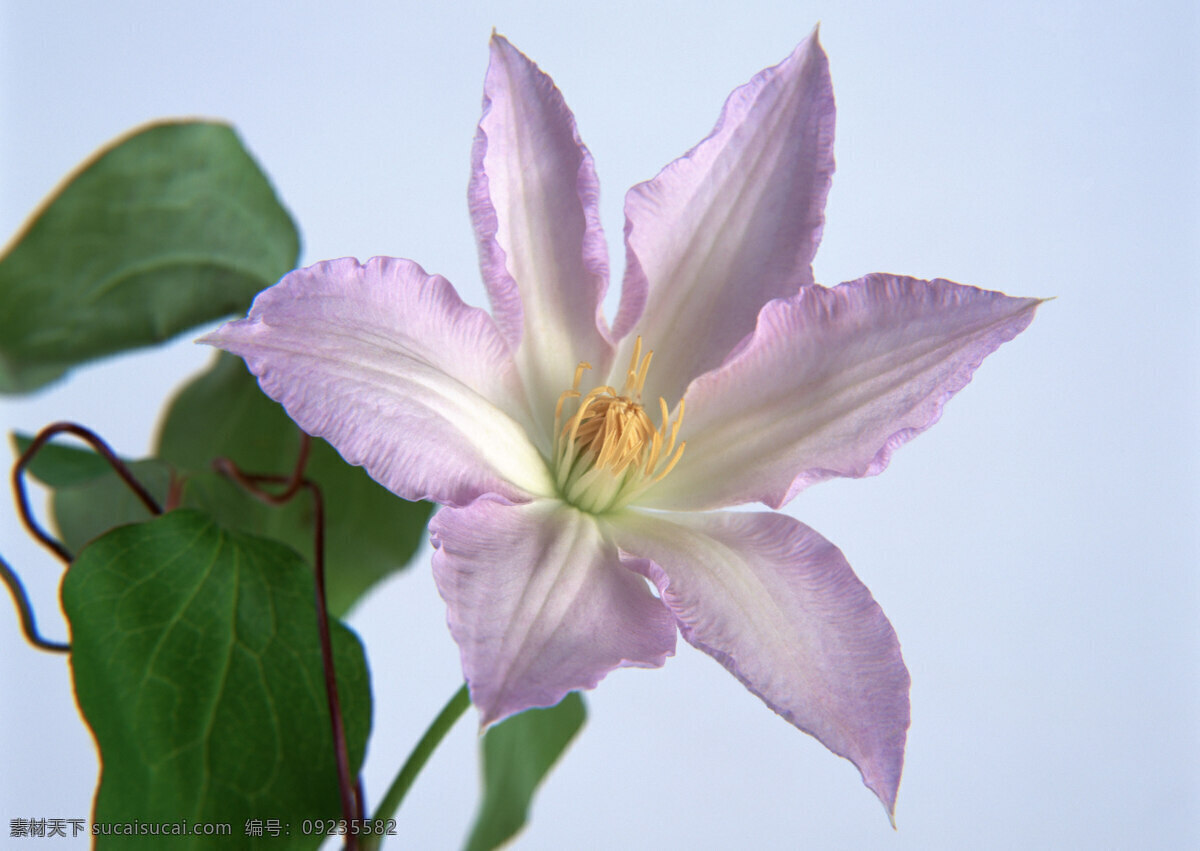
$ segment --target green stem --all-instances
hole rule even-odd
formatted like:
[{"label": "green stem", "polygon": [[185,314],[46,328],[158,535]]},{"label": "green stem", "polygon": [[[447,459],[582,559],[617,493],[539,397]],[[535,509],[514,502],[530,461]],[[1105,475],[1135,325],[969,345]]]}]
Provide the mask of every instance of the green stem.
[{"label": "green stem", "polygon": [[[372,821],[385,821],[394,817],[411,786],[429,758],[445,736],[470,705],[468,689],[464,683],[433,721],[406,760],[372,817]],[[363,837],[362,851],[376,851],[382,838],[378,833]]]}]

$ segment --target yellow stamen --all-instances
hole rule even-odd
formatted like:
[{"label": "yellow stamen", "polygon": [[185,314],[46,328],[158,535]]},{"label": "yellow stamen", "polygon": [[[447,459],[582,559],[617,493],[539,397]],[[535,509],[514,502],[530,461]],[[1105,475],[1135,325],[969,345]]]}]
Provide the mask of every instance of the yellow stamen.
[{"label": "yellow stamen", "polygon": [[577,398],[580,396],[579,389],[583,374],[587,370],[593,368],[589,362],[583,361],[577,365],[574,376],[571,389],[561,394],[556,404],[554,434],[558,436],[561,426],[561,420],[563,407],[566,401],[571,398]]},{"label": "yellow stamen", "polygon": [[[637,337],[621,393],[606,385],[594,387],[583,395],[580,391],[583,373],[592,366],[584,361],[576,366],[572,387],[560,396],[556,405],[554,426],[556,479],[565,499],[586,510],[599,513],[623,506],[649,486],[662,480],[678,464],[686,443],[676,444],[684,412],[682,401],[673,421],[665,399],[659,398],[660,424],[656,429],[642,405],[641,400],[653,354],[652,350],[642,354],[642,339]],[[578,399],[576,410],[564,419],[568,403]]]},{"label": "yellow stamen", "polygon": [[635,384],[633,389],[639,400],[644,386],[653,354],[653,351],[649,351],[646,355],[642,362],[637,375]]},{"label": "yellow stamen", "polygon": [[635,345],[627,372],[627,377],[636,374],[639,360],[641,356],[642,346],[642,341],[639,335],[635,341]]},{"label": "yellow stamen", "polygon": [[561,420],[563,407],[566,401],[570,398],[578,398],[580,395],[578,390],[570,390],[565,392],[560,396],[556,405],[555,414],[555,419],[554,434],[558,434],[561,427]]},{"label": "yellow stamen", "polygon": [[675,454],[665,468],[659,472],[649,484],[654,484],[666,477],[674,468],[682,456],[687,443],[683,440],[680,444]]},{"label": "yellow stamen", "polygon": [[651,437],[651,445],[649,455],[644,468],[644,474],[648,476],[652,473],[654,469],[660,454],[662,442],[661,434],[656,430]]}]

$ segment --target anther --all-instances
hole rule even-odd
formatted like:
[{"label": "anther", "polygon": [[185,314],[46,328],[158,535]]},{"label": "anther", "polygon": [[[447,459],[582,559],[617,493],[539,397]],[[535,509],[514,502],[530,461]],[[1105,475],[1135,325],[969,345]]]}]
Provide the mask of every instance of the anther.
[{"label": "anther", "polygon": [[[677,415],[673,421],[665,399],[659,398],[660,424],[656,429],[640,402],[653,355],[652,349],[644,354],[640,336],[635,342],[621,394],[609,385],[595,386],[584,395],[580,390],[583,373],[592,368],[588,362],[581,362],[576,366],[571,388],[560,395],[555,408],[555,477],[564,499],[587,511],[602,512],[622,507],[648,487],[662,480],[680,460],[686,443],[675,446],[684,411],[682,401]],[[567,415],[568,405],[574,401],[577,406],[573,414]]]}]

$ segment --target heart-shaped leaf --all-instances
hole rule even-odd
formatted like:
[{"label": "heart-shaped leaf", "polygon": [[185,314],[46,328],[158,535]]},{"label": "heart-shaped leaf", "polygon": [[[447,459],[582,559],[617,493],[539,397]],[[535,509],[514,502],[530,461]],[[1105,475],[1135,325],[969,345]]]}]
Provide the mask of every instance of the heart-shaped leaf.
[{"label": "heart-shaped leaf", "polygon": [[245,310],[256,293],[295,266],[300,246],[296,228],[260,169],[229,125],[205,122],[174,122],[151,125],[114,142],[81,167],[36,214],[0,260],[0,393],[26,392],[45,385],[82,361],[164,340],[201,323]]},{"label": "heart-shaped leaf", "polygon": [[[102,771],[93,824],[173,823],[230,825],[230,832],[215,840],[211,835],[155,836],[155,848],[236,848],[269,841],[272,848],[315,848],[322,838],[304,830],[304,820],[341,818],[340,799],[314,607],[312,572],[295,553],[275,542],[223,529],[201,512],[180,510],[141,524],[119,527],[81,551],[64,578],[62,596],[72,635],[71,663],[77,700],[100,748]],[[370,693],[365,658],[356,636],[336,621],[331,626],[340,697],[353,771],[361,764],[370,725]],[[279,819],[282,835],[269,839],[247,837],[247,822]],[[127,836],[99,836],[97,848],[126,847]]]}]

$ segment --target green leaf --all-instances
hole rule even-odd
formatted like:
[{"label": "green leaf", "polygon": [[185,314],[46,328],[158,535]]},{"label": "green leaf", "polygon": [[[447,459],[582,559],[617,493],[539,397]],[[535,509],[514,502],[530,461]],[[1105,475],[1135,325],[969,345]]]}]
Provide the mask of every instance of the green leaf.
[{"label": "green leaf", "polygon": [[[26,469],[35,479],[52,488],[51,512],[57,536],[70,552],[78,552],[89,542],[117,526],[149,520],[153,516],[104,458],[89,447],[74,446],[53,441],[43,445]],[[158,460],[126,462],[130,471],[161,505],[165,502],[171,475],[169,466]],[[29,436],[13,433],[13,441],[20,454],[33,442]]]},{"label": "green leaf", "polygon": [[[69,551],[77,554],[90,542],[119,526],[147,521],[153,516],[124,481],[110,469],[104,474],[71,486],[56,488],[51,500],[52,512],[59,538]],[[127,464],[131,473],[162,506],[165,502],[170,480],[169,466],[154,460],[145,460]]]},{"label": "green leaf", "polygon": [[465,847],[469,851],[491,851],[518,833],[527,821],[529,806],[536,789],[581,728],[586,718],[585,704],[579,694],[574,691],[553,708],[528,710],[491,728],[484,737],[482,745],[484,795],[476,821]]},{"label": "green leaf", "polygon": [[[316,848],[322,837],[304,835],[303,819],[340,819],[340,801],[314,609],[312,572],[293,552],[274,542],[223,529],[200,512],[179,510],[145,523],[116,529],[82,551],[64,578],[62,596],[72,635],[72,669],[77,700],[100,748],[102,770],[93,823],[176,822],[230,824],[232,833],[219,840],[220,847]],[[362,647],[351,631],[334,621],[332,638],[352,771],[361,764],[370,725],[369,681]],[[291,835],[253,839],[245,835],[246,820],[278,818]],[[210,848],[215,840],[201,835],[151,839],[153,848]],[[97,848],[125,847],[125,837],[101,837]]]},{"label": "green leaf", "polygon": [[[210,369],[182,390],[170,406],[160,433],[157,455],[183,471],[208,471],[214,458],[229,457],[245,472],[287,475],[294,469],[301,433],[279,405],[264,395],[240,358],[221,352]],[[431,509],[429,503],[404,501],[374,482],[361,468],[350,466],[324,440],[313,439],[306,475],[322,488],[326,513],[326,554],[330,611],[342,615],[371,585],[407,564],[420,545]],[[283,541],[305,555],[311,551],[313,536],[311,501],[303,494],[284,507],[270,507],[230,494],[231,486],[195,476],[189,482],[185,503],[205,506],[236,527],[249,529]]]},{"label": "green leaf", "polygon": [[265,177],[230,126],[215,123],[183,122],[150,125],[118,140],[81,167],[29,222],[0,260],[0,393],[26,392],[42,387],[82,361],[165,340],[198,324],[245,310],[256,293],[295,266],[300,245],[295,226]]},{"label": "green leaf", "polygon": [[[112,471],[106,460],[90,448],[64,444],[53,441],[42,446],[26,468],[29,474],[46,486],[53,488],[70,486],[93,479]],[[34,437],[14,431],[11,436],[17,456],[23,454],[33,442]]]}]

